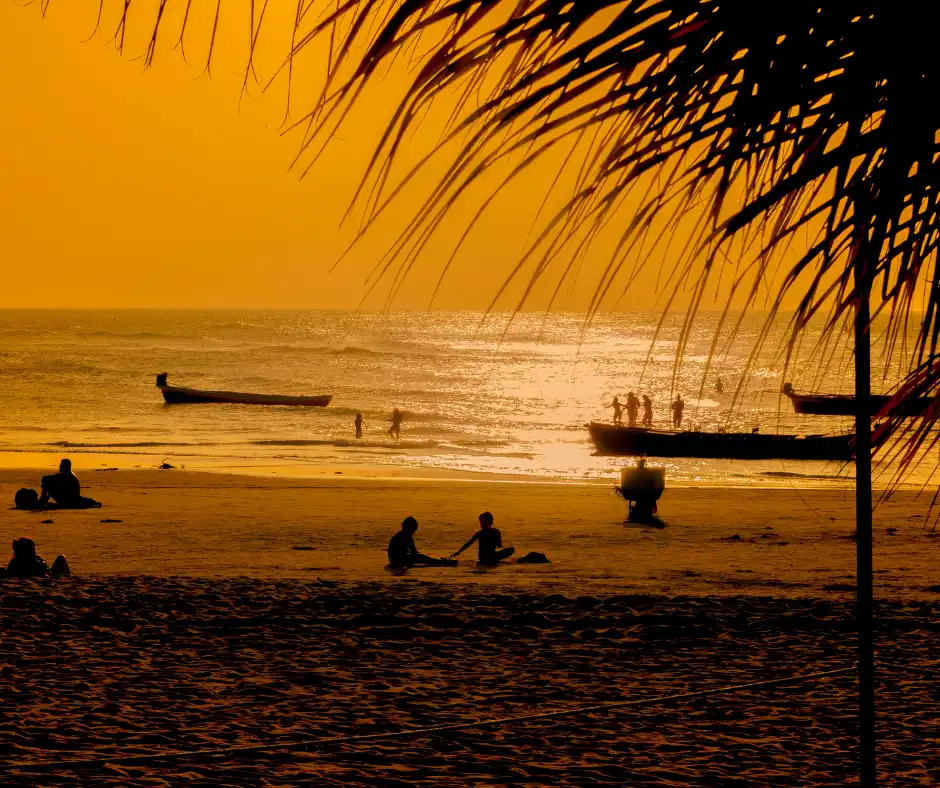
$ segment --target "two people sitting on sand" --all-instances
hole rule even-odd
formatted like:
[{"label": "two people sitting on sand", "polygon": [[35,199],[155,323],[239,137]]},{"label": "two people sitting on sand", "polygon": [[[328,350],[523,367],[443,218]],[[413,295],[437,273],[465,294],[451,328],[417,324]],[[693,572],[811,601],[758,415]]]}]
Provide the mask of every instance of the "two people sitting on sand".
[{"label": "two people sitting on sand", "polygon": [[461,548],[446,559],[435,559],[419,552],[414,543],[414,534],[418,528],[417,520],[411,516],[405,518],[400,531],[393,536],[388,547],[389,565],[395,569],[405,569],[416,566],[456,566],[454,559],[474,543],[478,544],[478,553],[479,563],[486,566],[495,566],[501,561],[511,556],[515,551],[513,547],[503,548],[500,530],[493,528],[494,518],[490,512],[485,512],[479,515],[480,530],[469,539]]},{"label": "two people sitting on sand", "polygon": [[44,559],[37,554],[34,541],[26,536],[12,541],[13,555],[6,569],[5,576],[19,578],[48,577],[56,578],[70,575],[70,568],[66,559],[62,554],[57,557],[50,568]]},{"label": "two people sitting on sand", "polygon": [[37,495],[35,490],[25,488],[17,492],[15,499],[16,507],[22,509],[64,508],[74,509],[95,508],[101,507],[100,503],[90,498],[82,496],[80,482],[72,471],[72,462],[66,458],[61,460],[58,473],[43,476],[41,482],[41,495]]}]

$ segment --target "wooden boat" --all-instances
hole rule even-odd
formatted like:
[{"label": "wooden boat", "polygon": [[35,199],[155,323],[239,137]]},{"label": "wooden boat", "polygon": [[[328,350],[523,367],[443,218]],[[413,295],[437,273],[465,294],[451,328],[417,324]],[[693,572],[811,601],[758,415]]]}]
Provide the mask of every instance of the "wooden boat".
[{"label": "wooden boat", "polygon": [[[802,395],[794,392],[791,383],[786,383],[783,388],[783,392],[790,400],[795,413],[810,415],[855,416],[855,397],[851,395],[827,394]],[[934,402],[933,398],[921,397],[905,401],[899,413],[891,414],[912,417],[920,415]],[[872,395],[869,400],[869,412],[873,417],[884,411],[891,399],[890,395]]]},{"label": "wooden boat", "polygon": [[296,396],[274,395],[208,390],[202,390],[186,387],[167,385],[167,372],[157,375],[157,386],[162,392],[165,402],[169,404],[213,403],[323,407],[328,405],[334,395]]},{"label": "wooden boat", "polygon": [[690,457],[703,458],[819,460],[849,461],[854,455],[854,435],[814,435],[800,436],[752,433],[710,433],[694,431],[673,432],[592,422],[587,427],[599,455],[618,456]]}]

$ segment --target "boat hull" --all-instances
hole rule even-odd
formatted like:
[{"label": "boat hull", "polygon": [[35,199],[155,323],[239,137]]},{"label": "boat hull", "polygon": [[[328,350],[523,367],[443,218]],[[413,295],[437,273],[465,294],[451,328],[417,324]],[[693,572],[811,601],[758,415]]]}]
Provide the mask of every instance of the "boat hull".
[{"label": "boat hull", "polygon": [[[846,395],[800,395],[792,392],[789,396],[795,413],[807,415],[855,416],[855,397]],[[885,410],[892,397],[885,395],[874,395],[869,398],[869,412],[871,416],[885,415],[913,417],[921,415],[933,402],[933,398],[916,398],[899,403],[896,413]]]},{"label": "boat hull", "polygon": [[319,407],[326,407],[331,401],[333,395],[299,396],[270,395],[220,391],[212,391],[165,385],[160,387],[166,404],[188,404],[211,403]]},{"label": "boat hull", "polygon": [[598,454],[609,456],[635,456],[749,459],[755,460],[770,459],[846,461],[854,458],[854,437],[850,435],[821,435],[799,436],[740,433],[669,432],[594,423],[587,426]]}]

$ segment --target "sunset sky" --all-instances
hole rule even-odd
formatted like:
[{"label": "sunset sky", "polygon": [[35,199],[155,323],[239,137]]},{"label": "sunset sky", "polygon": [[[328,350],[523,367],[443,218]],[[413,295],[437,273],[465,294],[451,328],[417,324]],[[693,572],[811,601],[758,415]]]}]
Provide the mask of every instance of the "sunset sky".
[{"label": "sunset sky", "polygon": [[[5,271],[0,307],[262,307],[355,308],[367,293],[364,279],[419,203],[420,187],[433,183],[433,169],[411,195],[406,194],[352,253],[330,273],[355,231],[360,212],[341,230],[340,222],[391,107],[406,83],[405,71],[392,72],[379,90],[373,90],[304,180],[290,167],[301,140],[297,134],[279,135],[286,94],[278,86],[263,97],[257,85],[239,102],[247,30],[242,17],[223,17],[218,39],[222,42],[212,78],[203,75],[199,63],[188,65],[165,43],[149,71],[137,57],[146,41],[131,31],[123,57],[103,33],[83,43],[94,27],[97,0],[52,3],[44,21],[38,9],[0,1],[0,68],[6,79],[4,123],[0,129],[0,232]],[[547,161],[524,184],[509,191],[474,232],[433,303],[436,308],[484,308],[512,264],[518,260],[557,162]],[[470,206],[457,209],[392,304],[396,308],[427,308],[444,259],[473,212]],[[590,272],[607,260],[602,244],[560,300],[560,308],[583,309],[595,281]],[[258,65],[262,81],[270,77],[287,44],[271,38]],[[616,307],[645,310],[655,305],[642,291],[653,287],[652,278]],[[295,82],[316,93],[316,52],[308,73]],[[381,309],[388,291],[384,285],[364,305]],[[412,159],[435,140],[418,137],[411,145]],[[201,37],[197,29],[189,55],[198,61]],[[546,302],[537,294],[532,306]]]}]

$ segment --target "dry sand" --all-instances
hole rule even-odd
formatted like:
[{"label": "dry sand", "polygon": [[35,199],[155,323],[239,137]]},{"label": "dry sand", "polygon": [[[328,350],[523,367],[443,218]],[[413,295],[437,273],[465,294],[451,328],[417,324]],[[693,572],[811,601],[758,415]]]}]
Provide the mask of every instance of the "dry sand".
[{"label": "dry sand", "polygon": [[[83,472],[84,489],[106,507],[82,512],[4,513],[2,538],[32,535],[46,558],[67,554],[76,576],[58,581],[2,581],[4,712],[0,722],[0,759],[7,763],[247,744],[471,720],[724,685],[850,665],[854,659],[851,608],[854,559],[851,494],[834,491],[668,489],[661,506],[669,526],[661,531],[623,526],[624,504],[603,487],[438,480],[281,480],[189,472]],[[0,785],[621,785],[680,786],[847,785],[854,770],[854,695],[852,675],[795,687],[754,689],[729,696],[465,732],[329,747],[314,751],[34,772],[0,765]],[[940,745],[937,728],[940,585],[940,542],[925,524],[926,501],[903,493],[880,509],[876,521],[881,766],[884,786],[940,785]],[[477,570],[472,557],[455,569],[419,570],[398,577],[385,571],[384,546],[405,513],[421,520],[417,544],[431,554],[448,554],[469,536],[482,509],[492,509],[508,544],[548,554],[552,564]],[[2,471],[0,500],[10,500],[17,486],[36,486],[36,471]]]}]

